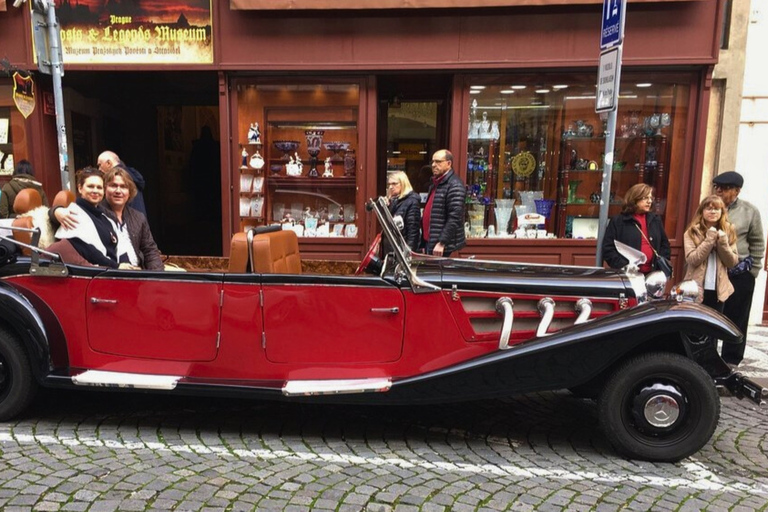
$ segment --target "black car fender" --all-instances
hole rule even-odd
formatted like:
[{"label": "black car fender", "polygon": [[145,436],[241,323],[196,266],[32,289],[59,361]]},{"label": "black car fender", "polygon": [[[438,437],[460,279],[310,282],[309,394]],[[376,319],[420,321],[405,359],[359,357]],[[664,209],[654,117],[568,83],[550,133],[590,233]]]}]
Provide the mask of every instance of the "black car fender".
[{"label": "black car fender", "polygon": [[414,377],[395,379],[389,394],[392,401],[451,401],[506,396],[513,394],[569,388],[581,385],[604,374],[627,357],[648,351],[665,351],[681,354],[697,362],[715,379],[729,370],[716,353],[713,341],[719,338],[729,342],[740,342],[742,335],[735,325],[722,315],[707,307],[692,303],[680,303],[673,301],[655,301],[647,303],[515,345],[469,361]]},{"label": "black car fender", "polygon": [[52,370],[51,354],[47,330],[40,314],[33,304],[17,290],[4,283],[0,283],[0,323],[14,333],[18,338],[30,357],[34,374],[39,381]]}]

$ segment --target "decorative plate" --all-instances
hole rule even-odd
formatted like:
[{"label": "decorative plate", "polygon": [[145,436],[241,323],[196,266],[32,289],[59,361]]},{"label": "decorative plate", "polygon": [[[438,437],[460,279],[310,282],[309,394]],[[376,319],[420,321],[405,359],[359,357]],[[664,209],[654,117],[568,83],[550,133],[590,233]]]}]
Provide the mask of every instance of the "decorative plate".
[{"label": "decorative plate", "polygon": [[514,156],[511,162],[511,166],[514,173],[518,176],[523,177],[527,177],[532,174],[536,167],[536,161],[534,156],[529,151],[524,151]]}]

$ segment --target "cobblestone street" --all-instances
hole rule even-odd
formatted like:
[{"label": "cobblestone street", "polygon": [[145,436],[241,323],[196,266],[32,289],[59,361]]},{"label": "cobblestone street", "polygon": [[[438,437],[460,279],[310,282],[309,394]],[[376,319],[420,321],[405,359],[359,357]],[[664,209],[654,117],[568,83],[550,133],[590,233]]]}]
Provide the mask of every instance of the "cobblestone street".
[{"label": "cobblestone street", "polygon": [[[595,405],[564,392],[528,395],[509,400],[447,406],[382,408],[354,406],[323,406],[145,395],[47,391],[24,418],[0,425],[0,508],[5,511],[23,510],[124,511],[163,510],[378,510],[382,511],[557,510],[765,510],[768,506],[768,408],[728,397],[723,398],[720,423],[712,441],[693,457],[672,465],[623,460],[612,451],[597,427]],[[751,335],[743,371],[765,383],[768,378],[768,329],[757,329]]]}]

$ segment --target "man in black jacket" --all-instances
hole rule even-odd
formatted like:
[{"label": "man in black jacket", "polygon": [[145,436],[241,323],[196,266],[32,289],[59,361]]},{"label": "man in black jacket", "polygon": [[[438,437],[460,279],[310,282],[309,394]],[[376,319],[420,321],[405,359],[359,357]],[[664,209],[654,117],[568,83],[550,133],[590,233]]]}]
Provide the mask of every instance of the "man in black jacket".
[{"label": "man in black jacket", "polygon": [[422,221],[423,245],[426,253],[438,256],[448,257],[451,253],[462,248],[465,244],[464,224],[465,212],[466,187],[452,168],[453,156],[450,151],[443,149],[434,153],[431,163],[433,175],[429,190],[428,200],[424,209]]}]

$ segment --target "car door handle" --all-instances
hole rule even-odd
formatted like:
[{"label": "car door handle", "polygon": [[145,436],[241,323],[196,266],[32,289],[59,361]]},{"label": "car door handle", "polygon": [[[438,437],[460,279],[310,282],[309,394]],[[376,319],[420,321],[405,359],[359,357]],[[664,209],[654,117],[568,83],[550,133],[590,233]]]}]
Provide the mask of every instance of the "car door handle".
[{"label": "car door handle", "polygon": [[93,304],[117,304],[118,302],[117,300],[111,299],[103,299],[92,297],[89,301]]},{"label": "car door handle", "polygon": [[397,307],[391,307],[389,308],[371,308],[371,312],[376,313],[386,313],[395,314],[399,313],[399,308]]}]

